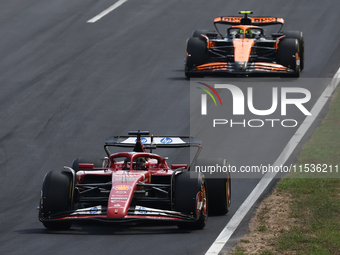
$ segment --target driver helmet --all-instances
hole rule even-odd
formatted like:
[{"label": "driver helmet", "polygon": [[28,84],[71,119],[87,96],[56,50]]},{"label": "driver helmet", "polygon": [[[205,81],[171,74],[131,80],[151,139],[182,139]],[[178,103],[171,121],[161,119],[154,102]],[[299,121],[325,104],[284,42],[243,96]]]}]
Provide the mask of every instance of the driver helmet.
[{"label": "driver helmet", "polygon": [[252,38],[252,31],[253,30],[249,29],[244,32],[244,31],[243,29],[239,29],[237,33],[239,36],[237,37],[242,38]]},{"label": "driver helmet", "polygon": [[146,159],[143,157],[139,157],[136,162],[136,170],[146,170]]}]

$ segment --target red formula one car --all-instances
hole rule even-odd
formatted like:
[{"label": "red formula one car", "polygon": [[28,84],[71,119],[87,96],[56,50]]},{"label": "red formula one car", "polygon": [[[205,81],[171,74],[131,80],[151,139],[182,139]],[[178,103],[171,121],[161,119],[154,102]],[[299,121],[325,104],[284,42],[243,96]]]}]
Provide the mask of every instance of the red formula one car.
[{"label": "red formula one car", "polygon": [[[103,159],[95,160],[75,159],[71,167],[65,167],[63,171],[51,171],[46,174],[43,182],[39,210],[39,219],[48,229],[69,229],[74,221],[89,220],[95,220],[111,222],[123,222],[147,220],[166,221],[174,222],[179,228],[192,229],[202,229],[206,224],[208,216],[208,210],[214,214],[226,214],[230,208],[231,190],[231,182],[229,173],[225,172],[221,178],[205,178],[201,172],[195,172],[195,165],[217,164],[222,167],[228,165],[227,160],[220,159],[204,161],[197,159],[201,149],[201,142],[191,137],[156,137],[150,136],[148,131],[130,131],[128,136],[114,136],[107,139],[104,148],[108,156]],[[167,159],[151,152],[157,148],[170,148],[177,149],[187,147],[197,147],[197,152],[191,164],[167,164]],[[131,148],[131,151],[111,153],[109,149],[113,147]]]},{"label": "red formula one car", "polygon": [[[216,75],[216,74],[244,76],[253,75],[266,75],[300,77],[300,72],[304,67],[304,37],[302,32],[294,31],[280,32],[284,22],[283,18],[269,17],[248,17],[254,12],[248,11],[241,11],[242,16],[233,16],[219,17],[214,20],[214,24],[216,31],[210,32],[207,30],[195,30],[192,36],[187,41],[186,50],[185,73],[186,77],[200,77],[206,75]],[[270,35],[269,37],[265,35],[263,26],[280,26],[279,31]],[[222,34],[217,28],[217,24],[230,25],[226,30],[226,34]]]}]

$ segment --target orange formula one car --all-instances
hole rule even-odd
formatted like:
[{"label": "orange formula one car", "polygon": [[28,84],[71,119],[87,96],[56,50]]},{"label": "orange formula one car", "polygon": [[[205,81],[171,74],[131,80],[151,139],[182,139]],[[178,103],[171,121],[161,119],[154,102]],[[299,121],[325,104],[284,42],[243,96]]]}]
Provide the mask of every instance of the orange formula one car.
[{"label": "orange formula one car", "polygon": [[[214,23],[216,30],[211,32],[207,30],[195,30],[192,36],[187,40],[186,51],[185,74],[188,78],[193,77],[201,77],[207,75],[214,75],[218,74],[227,75],[245,76],[252,75],[266,75],[296,77],[300,77],[300,72],[304,67],[304,37],[302,32],[296,31],[281,32],[284,22],[283,18],[271,17],[248,17],[254,12],[248,11],[239,11],[244,16],[228,16],[215,18]],[[279,32],[273,33],[268,37],[265,35],[263,26],[279,26]],[[227,25],[233,25],[226,29],[226,34],[222,34],[217,27],[218,24]]]}]

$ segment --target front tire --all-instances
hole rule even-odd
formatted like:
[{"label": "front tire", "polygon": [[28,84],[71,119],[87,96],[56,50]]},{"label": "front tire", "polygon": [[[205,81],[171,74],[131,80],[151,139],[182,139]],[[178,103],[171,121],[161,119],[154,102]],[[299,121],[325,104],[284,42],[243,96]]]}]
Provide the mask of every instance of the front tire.
[{"label": "front tire", "polygon": [[39,213],[39,217],[45,227],[49,229],[58,230],[62,230],[71,228],[72,222],[70,221],[43,221],[46,219],[52,218],[61,213],[68,211],[72,209],[71,201],[72,197],[73,182],[71,174],[66,172],[50,171],[45,176],[41,193],[40,208]]},{"label": "front tire", "polygon": [[194,77],[198,77],[203,75],[189,73],[194,70],[195,70],[196,67],[200,65],[205,64],[206,60],[206,43],[204,39],[196,37],[192,37],[187,40],[186,55],[185,70],[185,74],[187,78]]},{"label": "front tire", "polygon": [[[186,171],[179,174],[175,176],[174,197],[175,210],[188,215],[193,215],[196,220],[193,222],[181,222],[176,225],[181,229],[186,229],[194,230],[203,229],[207,223],[208,215],[208,211],[207,188],[206,183],[203,174],[198,174],[195,176],[190,176],[190,171]],[[194,175],[196,173],[191,173]]]}]

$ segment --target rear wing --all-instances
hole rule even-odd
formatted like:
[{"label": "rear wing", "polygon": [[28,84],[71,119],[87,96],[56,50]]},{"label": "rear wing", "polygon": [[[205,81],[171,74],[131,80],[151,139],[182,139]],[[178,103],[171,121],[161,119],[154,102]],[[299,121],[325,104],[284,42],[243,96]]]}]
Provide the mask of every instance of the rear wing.
[{"label": "rear wing", "polygon": [[136,145],[140,144],[142,148],[139,147],[138,149],[147,149],[166,148],[174,148],[193,147],[197,147],[201,148],[202,140],[189,136],[156,136],[150,135],[150,131],[143,131],[137,130],[139,131],[130,131],[128,136],[112,136],[106,139],[104,147],[107,153],[109,154],[108,147],[114,146],[119,147],[123,147],[136,148]]},{"label": "rear wing", "polygon": [[231,25],[247,25],[260,26],[277,25],[281,25],[281,26],[278,32],[280,32],[283,26],[284,22],[285,21],[281,18],[273,17],[262,16],[264,17],[251,17],[247,16],[254,13],[251,11],[240,11],[239,14],[243,14],[243,17],[237,16],[224,16],[218,17],[214,19],[214,25],[219,34],[223,37],[223,36],[219,31],[216,25],[218,24]]},{"label": "rear wing", "polygon": [[193,147],[197,147],[197,151],[191,164],[195,162],[202,148],[202,140],[189,136],[156,136],[150,135],[149,131],[139,131],[130,131],[128,136],[112,136],[106,139],[105,143],[104,148],[108,156],[112,154],[109,150],[109,147],[121,147],[134,148],[133,151],[144,151],[149,148],[151,153],[153,149],[160,148],[182,148],[186,147],[188,148]]},{"label": "rear wing", "polygon": [[[141,136],[140,140],[146,149],[149,148],[146,146],[150,145],[155,146],[161,148],[168,148],[189,147],[196,147],[200,146],[202,142],[198,139],[193,137],[187,136]],[[108,138],[107,138],[105,142],[105,146],[130,147],[134,147],[137,141],[138,140],[136,136],[113,136]]]},{"label": "rear wing", "polygon": [[253,25],[257,26],[276,25],[282,25],[283,27],[284,21],[282,18],[272,17],[248,17],[245,21],[243,17],[235,16],[221,16],[223,17],[218,17],[214,19],[214,24],[219,24],[238,25]]}]

